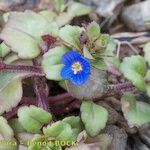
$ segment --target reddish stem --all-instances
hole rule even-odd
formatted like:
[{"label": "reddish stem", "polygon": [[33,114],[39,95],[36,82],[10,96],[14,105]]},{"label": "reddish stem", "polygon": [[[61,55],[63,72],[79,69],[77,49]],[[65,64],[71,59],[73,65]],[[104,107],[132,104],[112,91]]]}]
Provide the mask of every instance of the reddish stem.
[{"label": "reddish stem", "polygon": [[20,73],[20,72],[23,73],[29,73],[31,76],[31,74],[37,76],[44,76],[45,75],[42,71],[40,67],[35,66],[31,66],[19,65],[10,65],[6,64],[1,61],[0,62],[0,70],[8,71]]},{"label": "reddish stem", "polygon": [[[50,110],[48,100],[48,92],[49,92],[47,83],[46,82],[46,78],[44,77],[34,77],[34,89],[37,99],[37,106],[42,108],[47,111],[50,112]],[[40,66],[40,61],[37,59],[39,58],[35,59],[33,63],[34,63],[35,66]]]},{"label": "reddish stem", "polygon": [[132,90],[130,89],[134,87],[132,83],[130,82],[124,82],[126,83],[121,83],[109,85],[109,90],[108,91],[118,92],[122,92]]}]

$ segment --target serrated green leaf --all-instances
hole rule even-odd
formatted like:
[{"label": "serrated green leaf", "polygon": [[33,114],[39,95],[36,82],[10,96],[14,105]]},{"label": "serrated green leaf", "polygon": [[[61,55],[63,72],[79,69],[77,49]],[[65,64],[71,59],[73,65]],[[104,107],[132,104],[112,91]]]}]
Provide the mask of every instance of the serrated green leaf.
[{"label": "serrated green leaf", "polygon": [[30,150],[62,150],[61,146],[57,144],[56,146],[55,141],[50,141],[52,140],[44,136],[40,135],[35,135],[31,142],[32,143],[36,143],[34,144],[30,144],[28,148]]},{"label": "serrated green leaf", "polygon": [[114,53],[113,53],[116,49],[116,43],[114,41],[109,35],[105,34],[100,34],[99,38],[94,42],[94,49],[96,52],[96,56],[102,57],[106,56],[104,57],[110,57],[114,56]]},{"label": "serrated green leaf", "polygon": [[52,119],[52,115],[49,113],[45,111],[41,108],[36,107],[31,105],[30,107],[25,106],[20,108],[19,107],[18,113],[19,121],[23,127],[27,131],[33,133],[40,133],[40,130],[44,124],[49,123]]},{"label": "serrated green leaf", "polygon": [[80,117],[76,116],[78,117],[72,116],[68,117],[67,117],[62,120],[64,122],[70,124],[73,131],[74,132],[76,132],[73,134],[76,134],[76,138],[78,134],[82,131],[83,127],[83,125],[81,121]]},{"label": "serrated green leaf", "polygon": [[62,120],[62,121],[67,123],[71,125],[72,128],[77,128],[81,129],[82,128],[82,124],[80,118],[81,117],[75,116],[69,116],[71,117],[67,117]]},{"label": "serrated green leaf", "polygon": [[69,49],[65,46],[60,46],[49,50],[48,52],[44,54],[42,62],[42,66],[43,70],[45,73],[47,78],[53,80],[62,80],[61,74],[60,73],[63,66],[63,64],[61,64],[61,59],[63,54],[65,54],[68,50]]},{"label": "serrated green leaf", "polygon": [[25,132],[25,130],[21,124],[18,120],[18,118],[14,118],[16,119],[11,119],[9,122],[9,124],[15,133]]},{"label": "serrated green leaf", "polygon": [[107,90],[108,86],[107,78],[106,76],[106,72],[95,68],[93,67],[91,67],[91,74],[89,75],[89,79],[82,85],[81,86],[77,86],[71,83],[70,81],[66,80],[66,83],[67,91],[72,94],[71,95],[79,99],[92,99],[101,97]]},{"label": "serrated green leaf", "polygon": [[87,34],[90,40],[93,42],[97,39],[99,38],[100,34],[100,28],[99,24],[94,21],[92,22],[89,24],[88,23],[87,30]]},{"label": "serrated green leaf", "polygon": [[120,70],[127,79],[131,81],[134,85],[135,86],[141,90],[141,91],[145,91],[146,90],[145,86],[145,82],[144,78],[146,74],[147,70],[147,66],[145,61],[143,57],[139,55],[135,55],[137,56],[133,56],[124,58],[123,62],[120,65]]},{"label": "serrated green leaf", "polygon": [[23,32],[30,35],[30,36],[34,37],[39,40],[41,40],[41,36],[47,34],[54,35],[52,36],[57,36],[58,30],[58,28],[56,24],[51,22],[41,15],[32,11],[28,10],[24,12],[12,12],[10,15],[7,26],[8,27],[14,28]]},{"label": "serrated green leaf", "polygon": [[121,99],[122,109],[124,116],[128,122],[128,123],[131,127],[135,126],[138,127],[146,123],[150,123],[150,105],[147,103],[140,101],[136,101],[136,100],[133,94],[129,93],[125,93],[122,97]]},{"label": "serrated green leaf", "polygon": [[[17,53],[20,58],[27,59],[31,59],[39,55],[40,51],[38,44],[38,43],[35,39],[30,36],[19,31],[11,28],[4,28],[1,34],[0,33],[0,38],[4,40],[11,48],[12,46],[12,50]],[[23,42],[18,42],[21,41]]]},{"label": "serrated green leaf", "polygon": [[44,135],[48,136],[49,137],[53,137],[57,140],[71,142],[76,140],[77,136],[73,131],[70,124],[67,123],[62,121],[59,121],[54,123],[51,125],[46,126],[48,127],[43,128],[43,131]]},{"label": "serrated green leaf", "polygon": [[49,10],[43,10],[38,13],[43,16],[48,20],[51,21],[58,15],[54,12]]},{"label": "serrated green leaf", "polygon": [[54,5],[57,11],[59,12],[63,12],[66,7],[65,1],[63,0],[54,0]]},{"label": "serrated green leaf", "polygon": [[0,82],[1,80],[0,85],[0,114],[1,114],[6,111],[9,111],[18,104],[22,97],[22,87],[21,78],[27,75],[25,74],[20,74],[4,72],[0,72]]},{"label": "serrated green leaf", "polygon": [[20,58],[27,59],[31,59],[37,57],[40,53],[40,49],[39,45],[40,45],[42,39],[41,38],[42,35],[48,34],[56,36],[58,33],[58,27],[56,23],[52,23],[45,18],[41,15],[31,11],[27,11],[23,12],[11,12],[9,18],[9,19],[5,27],[0,35],[0,38],[4,40],[6,44],[10,46],[12,50],[18,54]]},{"label": "serrated green leaf", "polygon": [[94,60],[94,58],[87,48],[85,47],[87,46],[84,46],[83,51],[84,58],[85,56],[86,58]]},{"label": "serrated green leaf", "polygon": [[63,26],[69,23],[70,23],[70,22],[73,18],[74,17],[72,13],[68,13],[64,12],[62,13],[61,13],[57,16],[54,18],[54,20],[57,24],[59,27]]},{"label": "serrated green leaf", "polygon": [[81,34],[83,30],[81,30],[83,29],[77,26],[65,25],[67,26],[62,27],[59,32],[59,37],[67,43],[72,46],[77,50],[81,49],[80,48],[80,44],[79,37]]},{"label": "serrated green leaf", "polygon": [[70,2],[67,10],[68,13],[72,13],[76,16],[80,16],[89,14],[92,10],[91,7],[88,6],[81,3],[75,2]]},{"label": "serrated green leaf", "polygon": [[[9,149],[13,150],[17,150],[18,149],[17,146],[17,142],[14,138],[14,133],[12,129],[8,124],[7,120],[4,118],[0,116],[0,137],[1,143],[5,143],[0,145],[0,150],[11,150]],[[8,145],[7,145],[7,142],[12,144]]]},{"label": "serrated green leaf", "polygon": [[106,109],[99,105],[94,104],[92,101],[87,101],[83,102],[80,109],[81,113],[81,118],[85,126],[85,128],[88,134],[92,137],[93,137],[99,134],[100,130],[104,128],[105,128],[108,117],[108,113]]},{"label": "serrated green leaf", "polygon": [[103,70],[107,70],[107,66],[105,62],[103,61],[105,60],[99,59],[100,60],[97,59],[95,60],[94,60],[91,62],[92,66],[98,69]]},{"label": "serrated green leaf", "polygon": [[3,117],[0,116],[0,133],[2,137],[6,139],[10,139],[14,137],[14,133],[12,129],[8,124],[7,120]]},{"label": "serrated green leaf", "polygon": [[7,46],[6,45],[3,41],[0,45],[0,59],[2,57],[3,58],[4,57],[11,51],[9,47]]}]

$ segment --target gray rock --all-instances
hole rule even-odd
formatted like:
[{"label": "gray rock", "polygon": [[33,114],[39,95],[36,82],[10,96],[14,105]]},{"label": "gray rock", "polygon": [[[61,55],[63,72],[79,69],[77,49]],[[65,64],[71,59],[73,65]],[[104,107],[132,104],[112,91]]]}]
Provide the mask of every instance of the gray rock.
[{"label": "gray rock", "polygon": [[96,8],[96,12],[101,16],[105,17],[109,17],[114,15],[115,12],[115,15],[117,11],[117,15],[119,11],[120,13],[121,7],[118,7],[126,0],[81,0],[81,2],[82,2],[89,5],[94,6]]},{"label": "gray rock", "polygon": [[150,30],[150,10],[149,12],[150,8],[150,1],[148,1],[150,0],[146,1],[132,5],[129,6],[124,8],[122,12],[121,17],[126,26],[133,31],[143,31]]}]

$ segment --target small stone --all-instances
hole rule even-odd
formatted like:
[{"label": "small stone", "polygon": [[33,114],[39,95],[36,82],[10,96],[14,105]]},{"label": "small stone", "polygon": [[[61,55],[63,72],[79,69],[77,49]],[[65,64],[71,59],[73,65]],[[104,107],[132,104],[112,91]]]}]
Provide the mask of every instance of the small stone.
[{"label": "small stone", "polygon": [[131,5],[127,7],[126,6],[122,12],[121,17],[124,23],[127,27],[133,31],[143,31],[150,30],[150,10],[149,12],[150,8],[150,1],[145,1],[143,2]]}]

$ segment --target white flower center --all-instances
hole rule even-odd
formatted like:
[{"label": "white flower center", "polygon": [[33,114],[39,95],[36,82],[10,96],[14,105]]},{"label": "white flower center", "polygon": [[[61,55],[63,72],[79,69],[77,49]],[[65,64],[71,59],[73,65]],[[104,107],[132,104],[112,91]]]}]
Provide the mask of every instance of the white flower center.
[{"label": "white flower center", "polygon": [[72,70],[74,73],[75,74],[76,74],[81,71],[82,71],[83,67],[82,69],[82,66],[80,62],[76,62],[72,64]]}]

